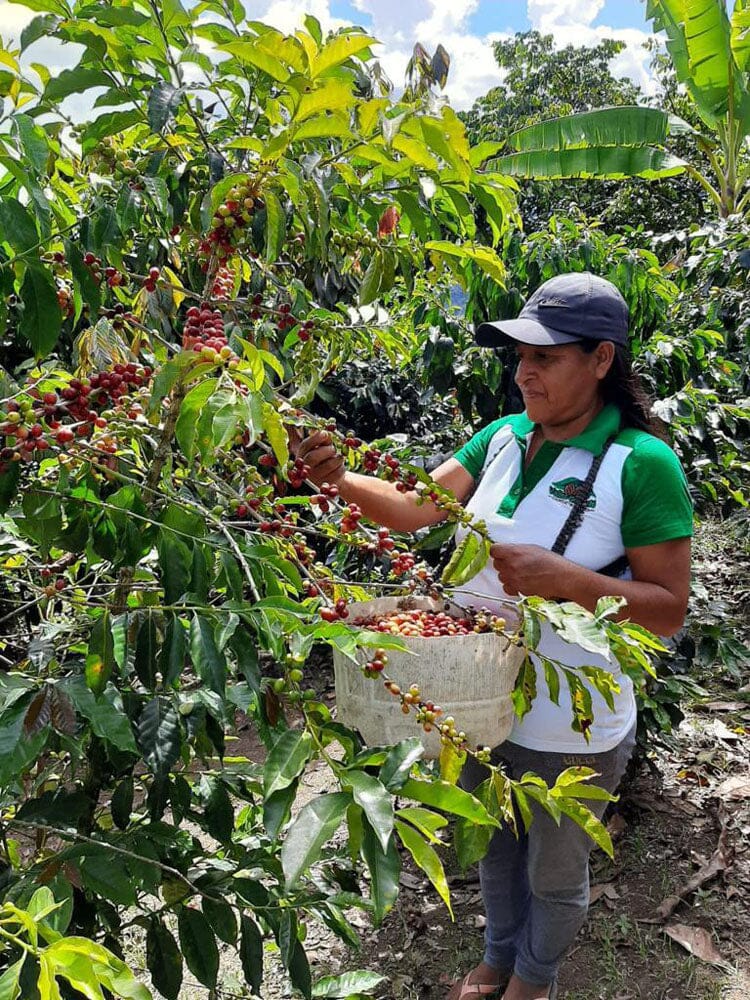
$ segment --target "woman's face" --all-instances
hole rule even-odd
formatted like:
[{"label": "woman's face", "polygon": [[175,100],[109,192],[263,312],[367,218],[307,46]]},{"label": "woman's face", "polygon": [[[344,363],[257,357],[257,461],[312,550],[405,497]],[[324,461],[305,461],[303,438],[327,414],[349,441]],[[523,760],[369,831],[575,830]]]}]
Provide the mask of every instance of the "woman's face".
[{"label": "woman's face", "polygon": [[518,363],[515,380],[522,394],[528,416],[533,422],[550,426],[567,423],[588,412],[598,401],[601,382],[612,364],[614,348],[611,342],[600,342],[594,351],[585,354],[576,343],[547,347],[516,344]]}]

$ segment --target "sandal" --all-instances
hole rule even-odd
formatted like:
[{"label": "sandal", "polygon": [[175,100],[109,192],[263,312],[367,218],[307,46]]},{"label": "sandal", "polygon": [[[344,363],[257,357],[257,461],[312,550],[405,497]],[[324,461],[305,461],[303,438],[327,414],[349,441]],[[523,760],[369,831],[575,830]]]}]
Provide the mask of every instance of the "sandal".
[{"label": "sandal", "polygon": [[469,980],[470,973],[461,981],[461,989],[456,1000],[467,1000],[471,997],[488,996],[495,996],[503,989],[502,984],[470,983]]}]

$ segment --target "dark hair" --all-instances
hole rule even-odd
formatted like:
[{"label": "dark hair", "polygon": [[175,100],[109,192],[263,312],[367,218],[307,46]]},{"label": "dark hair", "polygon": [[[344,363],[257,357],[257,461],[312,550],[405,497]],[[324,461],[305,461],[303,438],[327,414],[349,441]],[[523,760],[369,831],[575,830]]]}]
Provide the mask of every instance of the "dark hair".
[{"label": "dark hair", "polygon": [[[631,356],[627,347],[614,343],[614,356],[612,364],[601,384],[601,392],[605,403],[612,403],[618,407],[622,415],[622,426],[638,429],[661,436],[661,430],[651,414],[652,402],[642,385],[640,378],[633,369]],[[593,353],[601,341],[585,339],[578,342],[582,351],[588,354]]]}]

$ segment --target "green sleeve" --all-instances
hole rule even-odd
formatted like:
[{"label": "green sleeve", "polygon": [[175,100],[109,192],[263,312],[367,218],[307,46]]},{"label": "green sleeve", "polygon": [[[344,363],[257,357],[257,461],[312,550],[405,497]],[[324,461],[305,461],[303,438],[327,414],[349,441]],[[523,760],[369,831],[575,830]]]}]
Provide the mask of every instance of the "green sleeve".
[{"label": "green sleeve", "polygon": [[622,475],[622,487],[624,504],[621,529],[625,548],[644,546],[693,535],[693,510],[686,479],[678,458],[666,443],[650,435],[642,434],[633,444],[633,449],[624,464]]},{"label": "green sleeve", "polygon": [[472,436],[454,456],[457,461],[466,469],[475,480],[480,477],[487,453],[490,441],[500,427],[507,423],[507,418],[502,418],[491,423]]}]

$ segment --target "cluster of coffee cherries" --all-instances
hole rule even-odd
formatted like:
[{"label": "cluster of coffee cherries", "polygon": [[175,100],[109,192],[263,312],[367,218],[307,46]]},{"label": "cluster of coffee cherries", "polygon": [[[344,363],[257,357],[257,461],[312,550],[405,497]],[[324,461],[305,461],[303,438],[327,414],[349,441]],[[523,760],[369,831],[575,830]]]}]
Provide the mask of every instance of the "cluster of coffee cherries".
[{"label": "cluster of coffee cherries", "polygon": [[97,284],[101,282],[102,274],[102,260],[92,252],[89,251],[84,254],[83,261],[84,265],[89,269],[94,280]]},{"label": "cluster of coffee cherries", "polygon": [[59,308],[64,318],[69,318],[74,315],[75,309],[72,291],[67,283],[58,280],[56,293]]},{"label": "cluster of coffee cherries", "polygon": [[385,680],[384,685],[386,690],[394,696],[399,698],[403,714],[408,714],[414,710],[416,720],[427,733],[431,732],[437,723],[445,742],[452,741],[461,744],[465,742],[466,734],[455,729],[455,720],[451,717],[446,717],[443,722],[437,722],[443,714],[443,709],[430,700],[423,700],[419,685],[413,683],[405,692],[398,684],[391,680]]},{"label": "cluster of coffee cherries", "polygon": [[[413,710],[416,720],[427,734],[435,729],[439,731],[441,744],[452,744],[459,750],[467,750],[467,733],[458,729],[453,716],[445,716],[442,708],[430,700],[423,700],[419,685],[413,683],[405,692],[398,684],[391,680],[386,680],[383,685],[389,693],[400,700],[402,713],[408,716]],[[489,759],[489,748],[482,748],[475,756],[486,763]]]},{"label": "cluster of coffee cherries", "polygon": [[228,268],[221,266],[217,271],[212,288],[212,297],[223,300],[229,299],[234,290],[234,277],[232,273]]},{"label": "cluster of coffee cherries", "polygon": [[340,524],[340,530],[347,535],[357,531],[359,523],[363,516],[362,512],[356,503],[351,502],[342,508],[341,512],[342,516]]},{"label": "cluster of coffee cherries", "polygon": [[99,161],[99,170],[112,173],[115,177],[127,178],[131,180],[139,175],[139,170],[132,156],[139,155],[137,150],[128,151],[115,148],[115,138],[107,136],[98,142],[90,154]]},{"label": "cluster of coffee cherries", "polygon": [[315,328],[315,322],[312,320],[307,320],[303,323],[302,323],[298,332],[298,337],[300,341],[305,342],[310,339]]},{"label": "cluster of coffee cherries", "polygon": [[[142,411],[141,403],[131,398],[134,391],[141,389],[151,377],[152,369],[132,363],[115,365],[88,378],[74,378],[60,391],[41,392],[33,386],[24,396],[6,402],[0,416],[0,438],[4,438],[4,443],[0,449],[0,474],[6,470],[8,463],[21,460],[30,461],[37,454],[55,446],[64,449],[78,438],[88,438],[97,430],[104,430],[109,423],[105,414],[115,407],[123,408],[129,419],[136,419]],[[113,456],[117,444],[110,437],[97,442],[97,447]],[[113,468],[114,459],[107,459],[107,464]]]},{"label": "cluster of coffee cherries", "polygon": [[247,184],[240,184],[230,189],[224,202],[218,206],[211,220],[209,232],[199,245],[199,254],[204,270],[208,270],[208,261],[214,253],[220,260],[228,257],[241,241],[243,233],[252,219],[253,212],[262,205],[257,198],[257,189]]},{"label": "cluster of coffee cherries", "polygon": [[325,483],[320,486],[320,492],[312,495],[310,498],[310,505],[317,507],[322,514],[328,514],[331,508],[331,501],[336,499],[340,493],[337,486]]},{"label": "cluster of coffee cherries", "polygon": [[374,650],[372,658],[365,663],[363,669],[366,676],[375,676],[383,671],[388,662],[388,658],[384,648],[379,647]]},{"label": "cluster of coffee cherries", "polygon": [[[300,488],[308,477],[311,471],[309,465],[306,464],[303,459],[298,457],[291,463],[287,473],[289,482],[292,487],[296,489]],[[316,497],[321,499],[319,501],[327,503],[325,495],[321,494],[315,495],[317,496],[311,499],[311,503],[315,501]]]},{"label": "cluster of coffee cherries", "polygon": [[330,623],[348,618],[349,612],[346,599],[342,597],[336,600],[333,606],[322,606],[319,610],[319,614],[322,620]]},{"label": "cluster of coffee cherries", "polygon": [[371,631],[411,637],[433,638],[451,636],[462,636],[492,632],[502,633],[506,627],[505,619],[484,610],[457,619],[444,611],[433,611],[421,609],[395,611],[358,620],[353,624]]},{"label": "cluster of coffee cherries", "polygon": [[410,552],[399,552],[393,558],[391,564],[391,570],[396,577],[404,576],[412,571],[416,563],[416,558]]},{"label": "cluster of coffee cherries", "polygon": [[220,310],[213,310],[207,305],[192,306],[187,310],[185,324],[183,330],[182,344],[185,349],[194,351],[207,361],[229,360],[235,357],[234,353],[228,345],[225,330],[223,317]]},{"label": "cluster of coffee cherries", "polygon": [[158,281],[161,275],[160,267],[152,266],[149,270],[148,275],[143,282],[143,287],[149,292],[154,292],[156,289]]},{"label": "cluster of coffee cherries", "polygon": [[52,582],[52,570],[47,566],[41,568],[40,575],[43,581],[45,581],[44,590],[45,597],[54,597],[66,589],[67,585],[67,581],[64,577],[59,576]]},{"label": "cluster of coffee cherries", "polygon": [[102,311],[102,315],[111,322],[114,330],[121,330],[124,326],[125,322],[132,321],[136,318],[132,312],[127,311],[125,306],[121,303],[117,303],[113,308],[107,309]]}]

